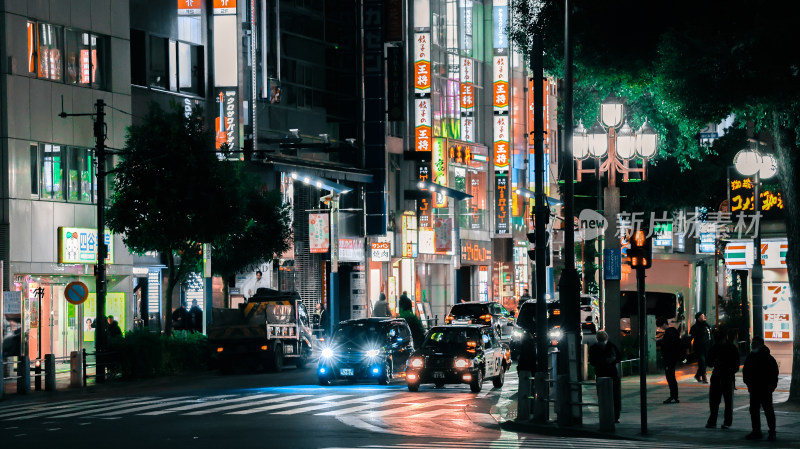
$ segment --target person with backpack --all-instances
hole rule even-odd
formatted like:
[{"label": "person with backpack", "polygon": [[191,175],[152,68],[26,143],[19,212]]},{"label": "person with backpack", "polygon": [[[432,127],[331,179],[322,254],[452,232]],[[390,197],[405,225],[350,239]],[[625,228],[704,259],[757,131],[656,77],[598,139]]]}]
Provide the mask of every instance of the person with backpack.
[{"label": "person with backpack", "polygon": [[718,416],[720,400],[725,399],[724,419],[721,429],[727,429],[732,425],[733,407],[733,394],[735,378],[735,374],[739,369],[739,355],[738,350],[733,344],[729,342],[728,337],[724,331],[720,330],[717,334],[714,345],[709,352],[708,364],[714,368],[711,377],[709,395],[710,415],[705,428],[715,428]]},{"label": "person with backpack", "polygon": [[749,440],[754,440],[763,438],[760,419],[760,409],[763,408],[769,430],[768,439],[773,442],[776,438],[776,422],[772,394],[777,387],[779,370],[776,360],[771,354],[762,337],[756,336],[752,338],[752,347],[751,352],[747,357],[743,367],[743,381],[747,385],[750,398],[750,411],[752,430],[745,438]]}]

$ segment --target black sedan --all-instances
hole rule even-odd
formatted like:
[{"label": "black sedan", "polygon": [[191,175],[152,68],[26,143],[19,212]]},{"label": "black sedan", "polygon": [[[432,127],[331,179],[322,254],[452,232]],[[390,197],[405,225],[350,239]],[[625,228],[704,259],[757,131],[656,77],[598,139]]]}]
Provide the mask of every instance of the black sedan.
[{"label": "black sedan", "polygon": [[388,384],[392,378],[401,377],[405,374],[406,361],[413,350],[413,342],[410,330],[405,320],[386,318],[371,318],[344,321],[338,325],[329,344],[322,351],[318,362],[317,373],[319,384],[325,386],[330,385],[331,381],[338,379],[354,380],[371,380],[383,385]]},{"label": "black sedan", "polygon": [[408,389],[413,392],[418,390],[422,383],[432,383],[439,387],[448,384],[469,384],[472,392],[481,392],[483,381],[491,378],[495,387],[503,387],[505,373],[510,366],[510,351],[508,346],[499,342],[495,333],[491,327],[478,325],[451,325],[434,327],[426,334],[425,339],[419,350],[409,358],[406,373]]}]

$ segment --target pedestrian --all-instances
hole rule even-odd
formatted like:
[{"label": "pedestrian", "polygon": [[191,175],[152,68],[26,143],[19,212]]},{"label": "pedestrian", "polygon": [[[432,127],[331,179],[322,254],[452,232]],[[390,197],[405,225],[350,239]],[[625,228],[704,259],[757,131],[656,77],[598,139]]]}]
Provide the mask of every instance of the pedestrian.
[{"label": "pedestrian", "polygon": [[188,312],[188,319],[186,329],[198,332],[202,332],[203,328],[203,311],[199,308],[197,300],[193,298],[192,302],[192,306]]},{"label": "pedestrian", "polygon": [[115,320],[113,315],[107,315],[107,322],[108,323],[107,330],[107,343],[108,341],[107,347],[110,347],[113,340],[118,337],[122,336],[122,332],[120,327],[117,321]]},{"label": "pedestrian", "polygon": [[400,311],[407,310],[413,310],[413,303],[407,294],[407,291],[403,291],[399,299],[398,303],[398,307]]},{"label": "pedestrian", "polygon": [[249,291],[249,297],[251,297],[257,293],[259,288],[268,288],[268,286],[265,279],[262,278],[262,273],[259,269],[256,273],[256,279],[253,285]]},{"label": "pedestrian", "polygon": [[518,307],[520,307],[527,301],[531,299],[530,294],[529,296],[529,291],[526,287],[523,291],[523,293],[520,297],[518,301]]},{"label": "pedestrian", "polygon": [[617,365],[621,360],[621,352],[612,342],[608,341],[608,334],[604,331],[598,331],[596,335],[597,342],[589,347],[588,352],[589,362],[594,368],[596,378],[605,377],[611,378],[613,383],[614,397],[614,404],[615,422],[619,423],[621,408],[621,382]]},{"label": "pedestrian", "polygon": [[701,312],[697,312],[695,316],[696,321],[690,330],[690,334],[692,338],[694,352],[698,361],[697,371],[694,377],[699,382],[708,383],[706,371],[707,358],[708,352],[712,346],[712,333],[710,327],[706,321],[705,313]]},{"label": "pedestrian", "polygon": [[657,326],[665,331],[662,336],[656,343],[661,349],[662,360],[665,372],[665,376],[669,386],[670,396],[663,402],[664,404],[679,403],[678,394],[678,386],[675,374],[675,366],[682,358],[683,346],[679,335],[677,329],[670,326],[666,318],[660,317],[657,321]]},{"label": "pedestrian", "polygon": [[773,442],[776,438],[776,420],[774,411],[772,394],[777,386],[779,370],[776,360],[771,354],[762,337],[757,336],[752,339],[751,353],[746,358],[743,369],[743,379],[748,388],[750,399],[750,412],[752,427],[752,432],[745,437],[749,440],[762,439],[760,416],[760,409],[763,408],[769,430],[768,439]]},{"label": "pedestrian", "polygon": [[384,293],[380,293],[379,300],[374,304],[372,316],[375,317],[391,317],[392,315],[388,302]]},{"label": "pedestrian", "polygon": [[708,365],[713,367],[711,378],[709,395],[710,415],[705,428],[715,428],[721,399],[724,399],[724,419],[721,429],[727,429],[732,425],[733,397],[735,374],[739,369],[739,354],[737,349],[730,341],[725,331],[719,330],[715,338],[715,343],[708,354]]},{"label": "pedestrian", "polygon": [[173,312],[172,316],[173,330],[183,330],[188,329],[188,312],[186,309],[186,304],[182,300],[180,306]]},{"label": "pedestrian", "polygon": [[327,311],[326,311],[322,302],[316,303],[316,308],[318,317],[317,321],[318,325],[318,328],[322,330],[322,337],[328,337],[330,330],[330,317]]}]

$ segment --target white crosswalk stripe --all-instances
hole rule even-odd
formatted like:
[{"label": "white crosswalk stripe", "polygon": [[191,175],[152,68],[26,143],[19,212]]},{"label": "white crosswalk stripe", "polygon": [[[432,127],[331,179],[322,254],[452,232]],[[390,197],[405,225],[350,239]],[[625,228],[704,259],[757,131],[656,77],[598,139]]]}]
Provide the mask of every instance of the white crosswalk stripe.
[{"label": "white crosswalk stripe", "polygon": [[146,404],[146,401],[156,399],[156,398],[149,397],[147,398],[139,398],[122,401],[115,400],[111,401],[106,400],[100,401],[88,401],[83,404],[79,404],[63,409],[56,410],[51,408],[30,413],[26,413],[21,416],[17,416],[5,419],[10,421],[30,419],[44,417],[60,418],[69,413],[79,409],[85,411],[95,411],[98,410],[92,407],[100,406],[104,407],[113,402],[115,406],[140,405]]},{"label": "white crosswalk stripe", "polygon": [[[391,397],[396,395],[396,393],[388,393],[386,394],[381,394],[355,398],[343,401],[327,402],[320,404],[288,410],[280,411],[273,413],[279,415],[290,415],[304,413],[310,411],[348,404],[362,402],[370,402],[387,397]],[[324,398],[320,399],[324,401]]]},{"label": "white crosswalk stripe", "polygon": [[[353,447],[328,447],[324,449],[450,449],[455,447],[464,448],[521,449],[546,448],[550,449],[598,447],[613,449],[633,449],[643,447],[643,442],[639,441],[578,438],[548,437],[535,437],[537,438],[487,440],[475,441],[456,440],[452,441],[432,441],[421,443],[376,444]],[[649,449],[672,449],[681,448],[686,446],[679,443],[647,442],[645,446]]]},{"label": "white crosswalk stripe", "polygon": [[[165,401],[131,409],[125,409],[103,413],[104,416],[116,416],[134,413],[155,408],[162,408]],[[215,396],[204,398],[203,401],[215,401],[226,398],[232,397],[234,395],[218,395],[220,396]],[[170,403],[170,405],[181,403],[196,402],[198,399],[182,399]],[[203,402],[202,406],[207,406],[207,404]]]},{"label": "white crosswalk stripe", "polygon": [[88,405],[117,401],[119,399],[113,398],[108,399],[85,401],[68,401],[52,404],[42,403],[20,408],[18,404],[14,410],[0,413],[0,419],[1,419],[11,416],[27,414],[31,414],[39,412],[59,410],[67,410],[86,407]]},{"label": "white crosswalk stripe", "polygon": [[228,413],[228,414],[241,415],[257,413],[273,410],[281,408],[293,407],[297,405],[303,405],[313,403],[317,403],[320,401],[329,401],[352,396],[350,395],[332,395],[320,398],[314,397],[314,398],[301,401],[287,403],[275,404],[246,410],[242,410]]},{"label": "white crosswalk stripe", "polygon": [[239,404],[217,407],[205,410],[191,412],[185,414],[194,416],[198,415],[202,415],[241,408],[245,408],[260,405],[274,403],[292,401],[290,400],[305,398],[311,395],[288,395],[290,396],[276,397],[245,404]]},{"label": "white crosswalk stripe", "polygon": [[[151,416],[160,415],[182,411],[204,408],[215,405],[219,405],[221,401],[214,402],[206,402],[162,410],[143,413],[140,415]],[[251,401],[257,399],[276,396],[276,394],[261,394],[257,395],[251,395],[223,401],[227,404],[241,402]]]}]

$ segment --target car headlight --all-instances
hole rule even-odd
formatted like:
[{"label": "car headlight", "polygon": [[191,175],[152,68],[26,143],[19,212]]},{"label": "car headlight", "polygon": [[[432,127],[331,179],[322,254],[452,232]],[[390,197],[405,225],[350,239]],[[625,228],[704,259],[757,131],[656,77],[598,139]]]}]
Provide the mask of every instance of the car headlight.
[{"label": "car headlight", "polygon": [[512,332],[512,338],[514,339],[518,339],[522,338],[523,334],[524,334],[522,330],[518,329],[514,329]]},{"label": "car headlight", "polygon": [[332,358],[334,355],[334,353],[332,349],[328,348],[324,348],[321,353],[321,357],[324,358]]},{"label": "car headlight", "polygon": [[414,368],[420,368],[422,367],[424,363],[422,359],[420,358],[412,358],[409,363],[410,366]]},{"label": "car headlight", "polygon": [[372,358],[376,357],[380,354],[380,350],[376,349],[372,349],[367,351],[366,352],[366,356],[370,358]]},{"label": "car headlight", "polygon": [[455,361],[455,367],[458,368],[466,368],[472,365],[472,361],[470,360],[460,358]]},{"label": "car headlight", "polygon": [[553,340],[560,340],[562,336],[562,331],[559,329],[553,329],[548,332],[548,334],[549,338]]}]

